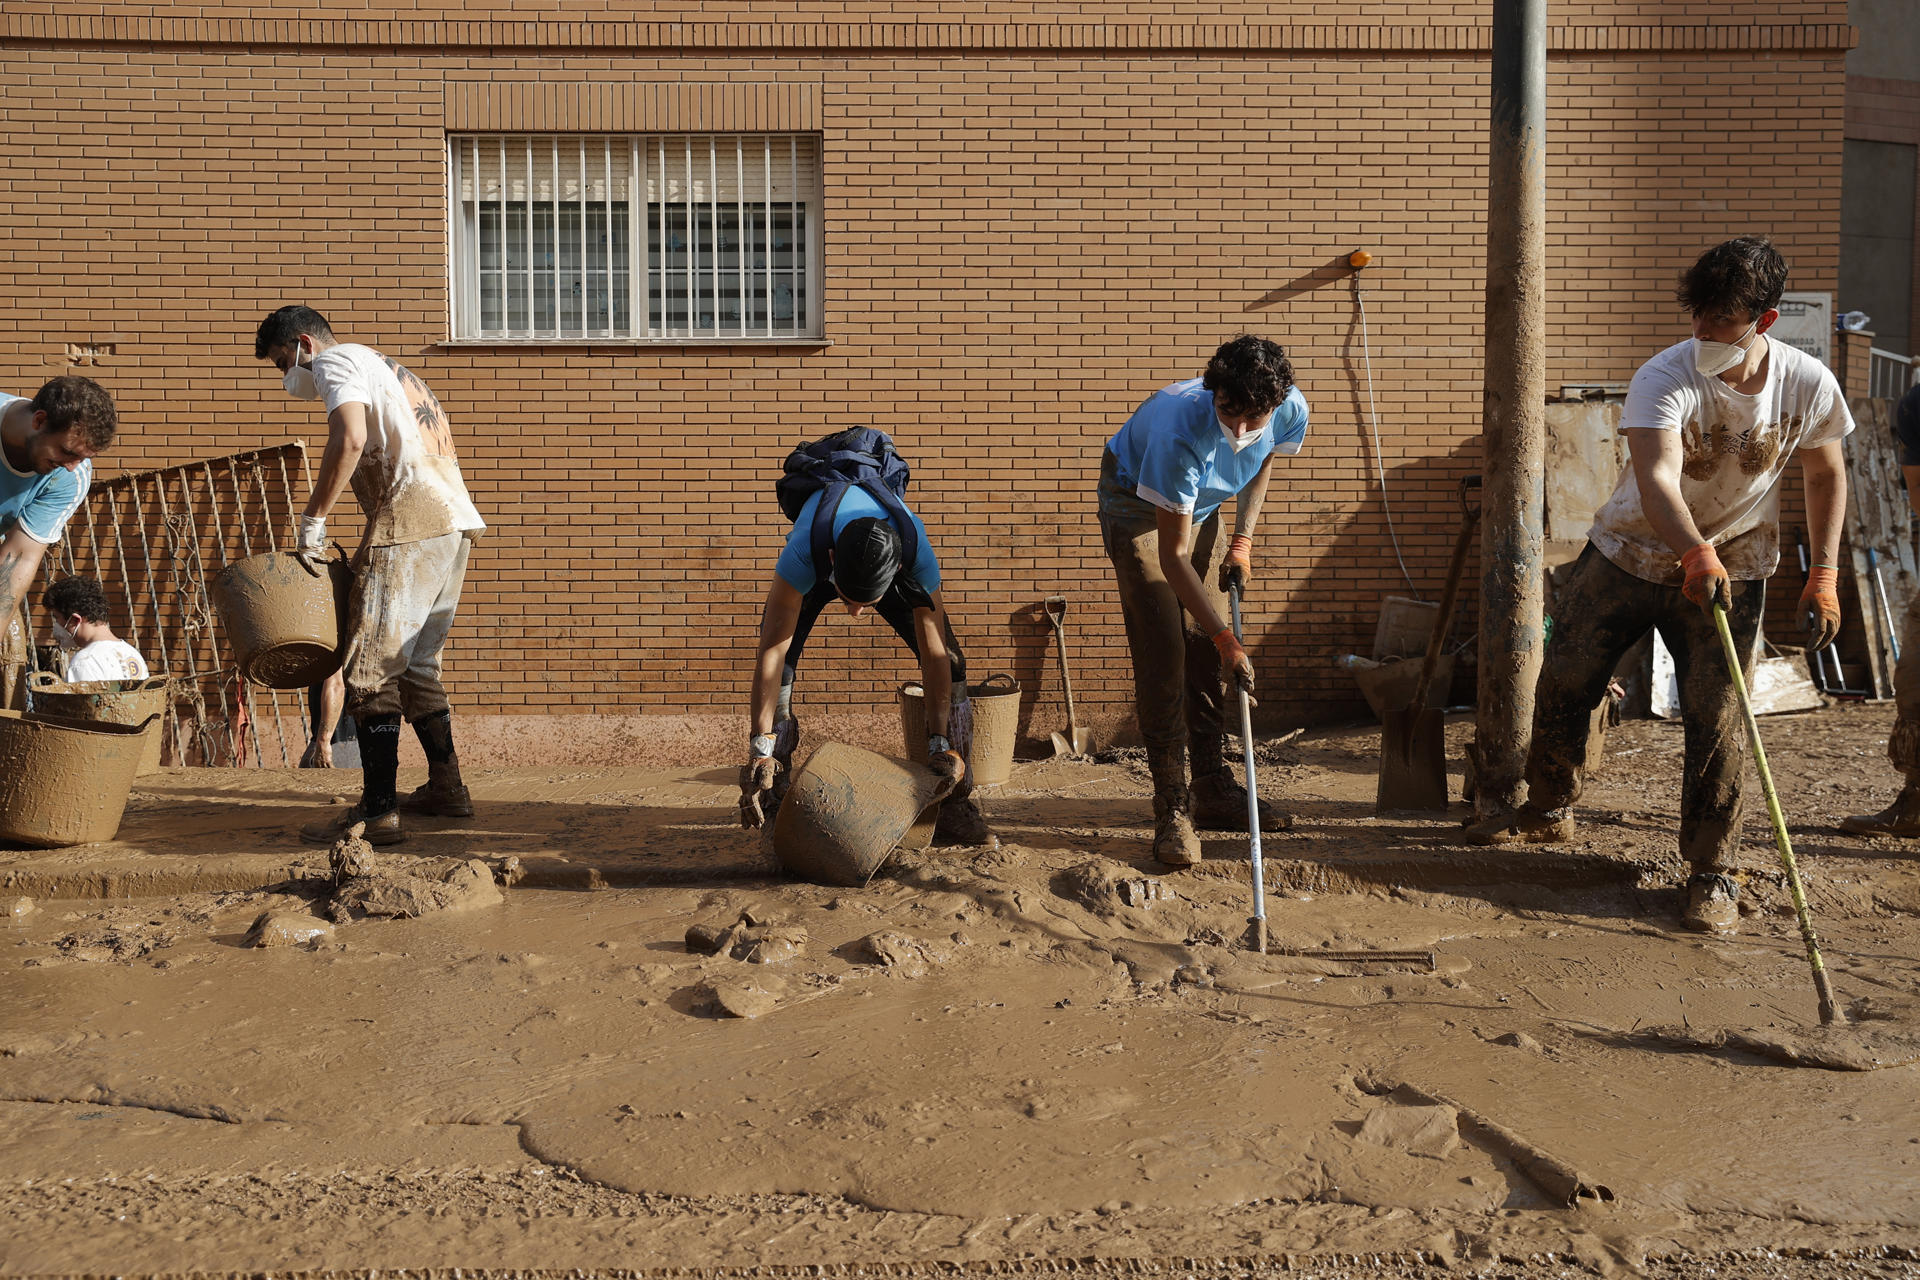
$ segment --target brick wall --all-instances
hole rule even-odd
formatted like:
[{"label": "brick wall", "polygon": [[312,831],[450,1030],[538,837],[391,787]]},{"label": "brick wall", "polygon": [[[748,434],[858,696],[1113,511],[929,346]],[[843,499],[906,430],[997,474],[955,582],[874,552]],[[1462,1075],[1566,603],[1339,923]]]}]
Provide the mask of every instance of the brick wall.
[{"label": "brick wall", "polygon": [[[1335,264],[1358,246],[1377,255],[1362,280],[1388,489],[1409,571],[1423,594],[1437,593],[1453,533],[1455,477],[1478,468],[1487,76],[1482,4],[1366,5],[1369,21],[1331,27],[1335,5],[1061,5],[1014,29],[982,5],[947,27],[856,27],[842,6],[822,5],[797,45],[789,27],[713,24],[689,35],[557,2],[475,35],[486,10],[397,9],[397,23],[307,22],[308,9],[237,6],[12,6],[0,19],[8,93],[0,387],[24,391],[66,366],[69,343],[112,344],[91,372],[121,401],[127,435],[108,463],[145,467],[322,432],[321,418],[250,357],[252,329],[271,306],[302,300],[426,377],[451,412],[467,476],[492,530],[476,557],[447,669],[462,711],[503,715],[658,714],[688,741],[737,743],[760,603],[784,529],[769,488],[782,452],[795,439],[856,422],[889,428],[916,466],[914,500],[940,552],[950,606],[976,672],[1010,670],[1035,692],[1034,733],[1062,718],[1048,634],[1029,611],[1047,593],[1070,596],[1076,694],[1096,724],[1116,729],[1130,716],[1131,674],[1091,502],[1101,443],[1156,386],[1196,374],[1216,343],[1244,329],[1275,336],[1291,350],[1314,419],[1304,454],[1280,464],[1264,521],[1249,619],[1269,724],[1349,717],[1361,704],[1331,656],[1369,646],[1379,596],[1406,591],[1381,513],[1354,280]],[[804,82],[816,86],[826,160],[825,347],[448,347],[444,146],[448,84],[473,82]],[[1708,243],[1757,228],[1783,243],[1800,289],[1836,286],[1844,3],[1556,5],[1550,90],[1550,385],[1618,380],[1687,330],[1670,299],[1675,276]],[[884,704],[911,664],[881,624],[826,619],[802,672],[810,707],[858,716]]]}]

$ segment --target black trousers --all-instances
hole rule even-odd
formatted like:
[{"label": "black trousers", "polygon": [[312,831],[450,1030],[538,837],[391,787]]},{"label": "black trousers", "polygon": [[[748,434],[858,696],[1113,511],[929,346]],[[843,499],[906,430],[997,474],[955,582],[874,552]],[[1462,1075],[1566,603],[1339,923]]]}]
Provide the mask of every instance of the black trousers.
[{"label": "black trousers", "polygon": [[[1680,854],[1699,871],[1731,870],[1738,845],[1747,755],[1744,724],[1713,616],[1683,597],[1679,587],[1654,584],[1620,569],[1589,543],[1553,604],[1554,626],[1537,686],[1532,740],[1527,765],[1530,807],[1557,810],[1576,801],[1584,788],[1590,721],[1622,656],[1650,630],[1657,631],[1675,660],[1685,744],[1681,801]],[[1727,620],[1746,675],[1751,673],[1765,601],[1765,581],[1735,582]]]}]

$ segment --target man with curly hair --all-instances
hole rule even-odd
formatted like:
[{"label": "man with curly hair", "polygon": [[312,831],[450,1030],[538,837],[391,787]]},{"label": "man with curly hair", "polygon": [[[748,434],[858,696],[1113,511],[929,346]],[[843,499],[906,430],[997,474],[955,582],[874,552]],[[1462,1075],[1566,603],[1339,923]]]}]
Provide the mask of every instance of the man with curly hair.
[{"label": "man with curly hair", "polygon": [[[455,752],[449,703],[441,683],[441,653],[459,604],[471,543],[485,527],[468,494],[457,460],[447,417],[426,383],[398,363],[367,346],[337,342],[324,316],[305,306],[286,306],[267,315],[256,335],[255,356],[281,370],[286,391],[299,400],[325,400],[329,441],[295,536],[296,552],[318,572],[325,555],[325,521],[350,484],[366,517],[366,530],[355,557],[344,671],[348,712],[355,721],[363,771],[363,797],[342,814],[301,828],[303,840],[331,844],[353,823],[364,823],[368,842],[389,845],[405,838],[399,812],[466,817],[473,812]],[[405,798],[397,796],[398,746],[402,716],[412,724],[429,764],[429,781]]]},{"label": "man with curly hair", "polygon": [[[1230,629],[1225,591],[1230,583],[1250,581],[1253,538],[1276,456],[1298,454],[1308,425],[1308,408],[1282,347],[1267,339],[1245,334],[1218,347],[1202,377],[1176,383],[1152,394],[1107,444],[1097,493],[1103,541],[1115,572],[1135,676],[1136,709],[1154,783],[1154,857],[1168,868],[1190,867],[1202,857],[1196,827],[1246,831],[1249,797],[1228,769],[1223,748],[1222,667],[1250,692],[1254,674],[1248,653]],[[1291,818],[1262,801],[1259,808],[1261,830],[1285,830]],[[1237,514],[1230,539],[1225,532],[1219,509],[1233,498]]]},{"label": "man with curly hair", "polygon": [[87,498],[92,476],[91,459],[110,445],[117,430],[117,412],[110,396],[96,381],[69,374],[49,381],[30,399],[0,393],[0,509],[0,707],[17,708],[28,641],[19,619],[19,607],[39,570],[47,547],[59,541],[68,520]]},{"label": "man with curly hair", "polygon": [[1572,805],[1582,792],[1590,720],[1623,653],[1655,629],[1675,658],[1684,735],[1679,851],[1692,868],[1682,920],[1692,930],[1726,936],[1738,931],[1740,880],[1737,860],[1747,754],[1742,717],[1712,611],[1723,605],[1744,666],[1751,670],[1764,609],[1766,582],[1779,564],[1778,485],[1791,457],[1799,457],[1814,559],[1800,602],[1813,651],[1832,643],[1840,628],[1837,557],[1846,493],[1841,441],[1855,426],[1832,372],[1812,357],[1768,337],[1789,272],[1786,261],[1766,238],[1746,235],[1710,248],[1682,276],[1676,299],[1692,316],[1693,337],[1654,356],[1632,378],[1621,422],[1631,460],[1589,531],[1588,544],[1554,602],[1554,628],[1539,675],[1524,807],[1469,828],[1475,844],[1554,843],[1573,837]]}]

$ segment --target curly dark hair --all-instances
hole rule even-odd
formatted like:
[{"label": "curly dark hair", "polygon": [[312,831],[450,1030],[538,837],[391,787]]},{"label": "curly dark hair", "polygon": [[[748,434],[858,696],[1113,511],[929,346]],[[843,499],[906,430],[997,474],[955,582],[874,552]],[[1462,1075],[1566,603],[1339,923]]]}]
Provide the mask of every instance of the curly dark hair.
[{"label": "curly dark hair", "polygon": [[1704,253],[1682,276],[1675,294],[1679,304],[1694,316],[1719,321],[1752,321],[1778,305],[1788,278],[1788,264],[1766,236],[1743,236],[1723,242]]},{"label": "curly dark hair", "polygon": [[270,347],[292,343],[301,333],[331,342],[334,337],[327,321],[318,311],[303,305],[288,305],[269,313],[260,325],[256,333],[255,359],[267,359]]},{"label": "curly dark hair", "polygon": [[117,430],[117,412],[108,392],[94,380],[77,375],[65,375],[52,379],[43,385],[31,401],[31,411],[46,413],[46,429],[57,435],[78,429],[91,451],[98,453],[111,445]]},{"label": "curly dark hair", "polygon": [[1230,416],[1264,416],[1276,408],[1294,384],[1294,373],[1283,348],[1273,341],[1253,335],[1242,335],[1221,345],[1207,365],[1202,381],[1203,387],[1214,393],[1217,409]]},{"label": "curly dark hair", "polygon": [[63,618],[77,614],[90,622],[102,623],[108,621],[109,615],[107,597],[102,585],[96,578],[71,576],[55,581],[47,590],[43,598],[44,604],[55,617]]}]

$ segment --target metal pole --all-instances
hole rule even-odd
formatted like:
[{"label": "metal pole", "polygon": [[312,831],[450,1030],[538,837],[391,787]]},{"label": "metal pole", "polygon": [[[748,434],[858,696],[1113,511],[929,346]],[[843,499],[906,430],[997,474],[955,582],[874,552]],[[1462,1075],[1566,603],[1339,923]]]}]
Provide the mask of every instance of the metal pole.
[{"label": "metal pole", "polygon": [[1484,502],[1476,763],[1476,809],[1486,817],[1518,806],[1530,738],[1535,686],[1542,659],[1545,357],[1545,146],[1546,0],[1494,0],[1491,69],[1483,446]]}]

